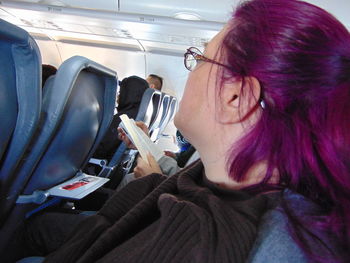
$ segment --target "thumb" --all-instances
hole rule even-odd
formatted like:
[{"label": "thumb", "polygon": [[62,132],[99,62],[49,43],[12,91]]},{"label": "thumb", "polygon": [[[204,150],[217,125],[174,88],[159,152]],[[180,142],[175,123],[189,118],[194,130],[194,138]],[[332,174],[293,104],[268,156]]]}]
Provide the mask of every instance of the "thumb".
[{"label": "thumb", "polygon": [[151,153],[148,153],[147,155],[147,159],[150,166],[153,167],[157,167],[158,165],[157,161],[156,161]]}]

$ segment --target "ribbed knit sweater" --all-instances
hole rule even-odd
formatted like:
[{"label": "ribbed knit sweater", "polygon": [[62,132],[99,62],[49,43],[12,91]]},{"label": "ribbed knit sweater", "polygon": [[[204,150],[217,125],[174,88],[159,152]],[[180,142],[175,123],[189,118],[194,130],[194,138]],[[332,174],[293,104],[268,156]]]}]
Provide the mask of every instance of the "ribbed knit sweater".
[{"label": "ribbed knit sweater", "polygon": [[61,248],[47,257],[45,262],[155,262],[221,262],[245,262],[256,238],[257,228],[261,217],[268,207],[269,195],[251,195],[243,191],[234,191],[221,188],[208,181],[204,175],[202,163],[196,162],[188,168],[177,174],[168,178],[159,174],[155,174],[136,180],[114,195],[96,215],[88,218],[74,231],[69,239]]}]

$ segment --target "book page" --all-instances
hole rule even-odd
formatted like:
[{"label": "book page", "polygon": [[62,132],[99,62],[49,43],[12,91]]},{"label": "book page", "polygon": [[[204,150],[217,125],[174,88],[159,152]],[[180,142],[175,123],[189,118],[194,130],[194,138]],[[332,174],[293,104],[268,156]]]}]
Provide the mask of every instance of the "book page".
[{"label": "book page", "polygon": [[139,152],[144,161],[148,162],[147,159],[147,153],[150,153],[154,158],[157,162],[164,154],[164,153],[156,144],[152,142],[148,136],[136,125],[134,120],[130,119],[127,115],[124,114],[120,116],[121,120],[121,125],[124,130],[126,134],[133,143]]}]

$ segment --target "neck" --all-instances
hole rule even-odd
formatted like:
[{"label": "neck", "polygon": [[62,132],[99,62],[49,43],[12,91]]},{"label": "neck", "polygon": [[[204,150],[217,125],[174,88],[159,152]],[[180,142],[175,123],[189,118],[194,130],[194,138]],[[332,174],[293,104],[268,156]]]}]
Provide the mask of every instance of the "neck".
[{"label": "neck", "polygon": [[[220,186],[225,188],[237,190],[253,185],[260,183],[263,180],[266,173],[267,166],[265,162],[260,162],[252,166],[248,171],[243,181],[239,182],[233,179],[234,175],[229,176],[229,171],[228,173],[229,166],[226,162],[226,158],[209,159],[204,157],[205,158],[201,158],[204,166],[206,176],[208,180]],[[270,183],[277,183],[278,178],[277,171],[271,180],[270,178]]]},{"label": "neck", "polygon": [[205,176],[206,176],[208,180],[223,187],[233,189],[240,189],[240,182],[237,182],[229,177],[229,175],[226,163],[226,155],[221,151],[217,148],[210,147],[207,152],[203,149],[198,149],[204,168],[205,172]]},{"label": "neck", "polygon": [[[229,157],[232,153],[232,146],[240,140],[242,135],[246,133],[249,128],[252,124],[248,119],[244,124],[240,122],[227,124],[225,123],[215,122],[215,125],[209,129],[203,129],[208,132],[205,138],[210,138],[209,140],[202,137],[200,139],[202,140],[195,141],[194,145],[200,154],[202,162],[204,166],[206,176],[208,180],[223,187],[231,189],[240,189],[260,183],[264,179],[267,169],[267,162],[261,161],[251,166],[244,178],[244,180],[239,182],[233,179],[236,176],[233,174],[229,175],[230,164],[228,163]],[[275,182],[278,176],[273,176],[271,181]],[[231,156],[231,158],[235,158],[235,156]]]},{"label": "neck", "polygon": [[222,187],[232,189],[240,189],[240,183],[230,178],[226,168],[226,165],[220,161],[214,162],[206,162],[202,160],[204,167],[205,171],[205,175],[209,181],[210,181]]}]

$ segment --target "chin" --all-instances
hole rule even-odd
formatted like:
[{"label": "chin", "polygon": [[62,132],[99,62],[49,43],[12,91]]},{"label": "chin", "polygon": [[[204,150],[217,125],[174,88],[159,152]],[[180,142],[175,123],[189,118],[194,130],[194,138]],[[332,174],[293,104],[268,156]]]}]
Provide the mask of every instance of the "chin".
[{"label": "chin", "polygon": [[175,114],[174,119],[174,124],[177,129],[178,129],[182,134],[185,126],[185,124],[184,126],[185,122],[181,116],[181,112],[179,115],[179,111]]},{"label": "chin", "polygon": [[187,140],[189,141],[188,139],[188,135],[192,132],[189,131],[190,127],[190,126],[187,120],[187,123],[186,120],[181,117],[181,113],[180,115],[177,113],[174,118],[174,124],[176,127]]},{"label": "chin", "polygon": [[173,120],[174,122],[175,127],[176,127],[178,130],[180,125],[178,124],[180,123],[179,119],[180,119],[179,115],[179,111],[177,111],[175,115]]}]

